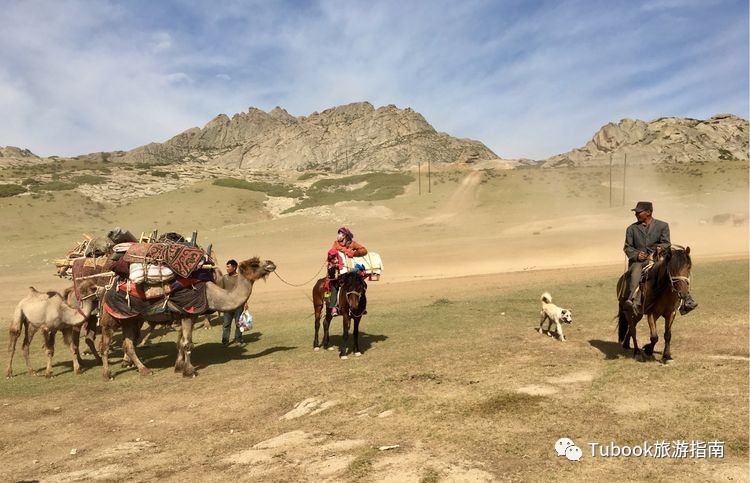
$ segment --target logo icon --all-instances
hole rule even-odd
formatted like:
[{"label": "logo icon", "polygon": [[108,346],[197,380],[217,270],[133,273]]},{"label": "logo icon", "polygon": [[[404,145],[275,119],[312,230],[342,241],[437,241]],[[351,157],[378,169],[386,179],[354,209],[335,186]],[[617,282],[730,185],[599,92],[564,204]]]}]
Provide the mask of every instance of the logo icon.
[{"label": "logo icon", "polygon": [[561,438],[557,440],[554,446],[556,452],[558,456],[565,456],[568,460],[573,461],[580,461],[582,455],[582,451],[571,439],[567,438]]}]

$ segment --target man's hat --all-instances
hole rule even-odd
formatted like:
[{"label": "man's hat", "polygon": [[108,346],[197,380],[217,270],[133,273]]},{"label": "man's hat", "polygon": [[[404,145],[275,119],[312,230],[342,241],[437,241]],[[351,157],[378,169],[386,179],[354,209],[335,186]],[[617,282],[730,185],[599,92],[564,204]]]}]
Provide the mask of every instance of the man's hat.
[{"label": "man's hat", "polygon": [[641,212],[642,211],[646,211],[653,212],[653,205],[651,202],[647,201],[638,201],[635,208],[631,210],[637,213]]}]

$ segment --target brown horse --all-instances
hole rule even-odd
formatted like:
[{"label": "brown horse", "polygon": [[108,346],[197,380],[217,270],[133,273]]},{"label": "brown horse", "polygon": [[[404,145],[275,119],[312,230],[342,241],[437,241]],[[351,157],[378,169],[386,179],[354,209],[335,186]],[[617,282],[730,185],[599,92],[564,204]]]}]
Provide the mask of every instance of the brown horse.
[{"label": "brown horse", "polygon": [[678,309],[685,313],[697,305],[692,305],[685,310],[686,301],[692,303],[689,293],[690,285],[690,272],[692,265],[690,257],[690,248],[672,245],[661,260],[657,261],[648,273],[646,281],[642,284],[643,294],[643,313],[635,315],[624,305],[627,295],[624,288],[626,274],[620,277],[617,286],[619,302],[618,327],[618,340],[626,350],[630,348],[629,340],[633,340],[633,355],[637,358],[642,357],[636,338],[636,326],[645,313],[647,317],[650,331],[650,342],[643,349],[647,357],[652,358],[654,349],[658,341],[656,322],[662,316],[665,321],[665,344],[662,360],[665,364],[672,360],[670,349],[671,329]]},{"label": "brown horse", "polygon": [[[361,318],[366,312],[367,301],[366,296],[367,285],[363,278],[356,272],[349,272],[340,277],[340,288],[338,294],[338,308],[343,320],[343,340],[339,354],[341,359],[348,359],[347,352],[348,334],[352,318],[354,322],[353,335],[353,352],[355,356],[361,356],[358,343],[359,326]],[[315,316],[315,333],[313,346],[315,351],[319,351],[319,340],[318,336],[323,308],[325,305],[325,318],[323,324],[324,331],[323,344],[324,349],[333,350],[329,345],[329,328],[332,317],[331,308],[324,300],[326,277],[318,280],[314,285],[312,293]]]}]

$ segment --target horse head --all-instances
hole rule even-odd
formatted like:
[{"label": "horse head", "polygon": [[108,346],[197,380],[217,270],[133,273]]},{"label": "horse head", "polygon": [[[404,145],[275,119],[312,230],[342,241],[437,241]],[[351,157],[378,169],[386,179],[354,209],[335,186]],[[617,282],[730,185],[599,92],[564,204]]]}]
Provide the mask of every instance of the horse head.
[{"label": "horse head", "polygon": [[361,316],[366,308],[366,299],[365,294],[367,289],[367,285],[363,278],[356,272],[348,272],[343,276],[341,289],[344,294],[348,309],[352,316]]},{"label": "horse head", "polygon": [[673,290],[677,292],[682,302],[688,298],[690,289],[690,272],[692,265],[690,254],[690,247],[684,247],[677,245],[672,245],[666,254],[665,259],[667,270],[671,284]]}]

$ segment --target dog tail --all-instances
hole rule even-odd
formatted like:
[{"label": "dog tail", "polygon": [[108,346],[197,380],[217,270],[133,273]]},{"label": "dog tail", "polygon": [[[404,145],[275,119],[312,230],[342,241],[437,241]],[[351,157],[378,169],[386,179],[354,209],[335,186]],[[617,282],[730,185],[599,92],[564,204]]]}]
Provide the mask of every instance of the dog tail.
[{"label": "dog tail", "polygon": [[548,292],[544,292],[541,296],[541,301],[545,303],[551,303],[552,301],[552,297]]}]

